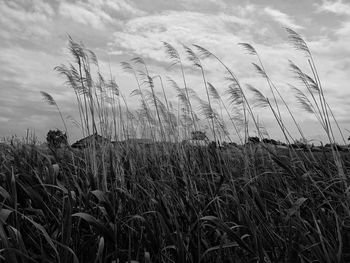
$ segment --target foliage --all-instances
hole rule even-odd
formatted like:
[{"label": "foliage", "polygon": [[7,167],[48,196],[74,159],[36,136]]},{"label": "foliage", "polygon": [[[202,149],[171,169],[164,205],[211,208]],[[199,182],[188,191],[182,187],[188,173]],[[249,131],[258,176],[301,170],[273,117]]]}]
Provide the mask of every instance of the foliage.
[{"label": "foliage", "polygon": [[205,133],[206,132],[198,131],[193,131],[192,133],[191,131],[192,140],[203,140],[207,139],[207,137]]},{"label": "foliage", "polygon": [[50,130],[47,134],[47,135],[46,139],[49,147],[55,149],[59,148],[65,145],[67,145],[67,135],[61,131],[57,129],[58,130]]},{"label": "foliage", "polygon": [[249,142],[254,143],[259,143],[260,142],[260,138],[255,136],[253,137],[249,137],[248,140]]},{"label": "foliage", "polygon": [[[249,151],[250,172],[256,176],[249,178],[243,177],[245,166],[242,146],[220,150],[209,147],[181,146],[177,144],[125,144],[101,147],[97,152],[98,174],[107,173],[107,191],[99,189],[97,180],[88,172],[93,164],[83,159],[88,150],[80,151],[74,150],[63,156],[51,156],[34,146],[19,145],[11,148],[10,154],[1,155],[1,218],[2,249],[0,255],[9,262],[40,261],[44,257],[46,262],[90,262],[119,260],[124,262],[130,259],[145,263],[147,254],[152,262],[254,262],[264,259],[268,262],[346,262],[350,258],[348,218],[349,203],[345,186],[346,182],[339,176],[333,162],[321,153],[312,162],[310,154],[301,159],[290,150],[275,152],[260,147]],[[346,169],[350,169],[350,155],[344,152],[343,161],[347,164]]]}]

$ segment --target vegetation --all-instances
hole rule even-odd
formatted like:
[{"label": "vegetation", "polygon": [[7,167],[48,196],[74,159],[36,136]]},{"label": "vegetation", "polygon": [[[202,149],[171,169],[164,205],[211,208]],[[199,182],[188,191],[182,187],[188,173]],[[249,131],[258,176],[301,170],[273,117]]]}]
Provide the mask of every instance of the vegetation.
[{"label": "vegetation", "polygon": [[62,131],[58,130],[50,130],[47,135],[47,137],[46,139],[49,147],[55,149],[59,148],[62,146],[68,145],[67,144],[67,137],[66,133],[62,133]]},{"label": "vegetation", "polygon": [[[11,262],[236,262],[350,262],[350,214],[349,181],[350,155],[336,147],[335,133],[341,131],[328,104],[310,51],[303,39],[294,31],[287,29],[292,44],[305,54],[311,70],[310,77],[291,61],[291,67],[305,87],[306,92],[293,86],[301,106],[316,117],[328,138],[330,151],[313,152],[308,144],[300,148],[300,142],[306,139],[291,109],[266,71],[257,51],[249,44],[240,44],[259,61],[253,65],[270,87],[272,100],[252,86],[243,87],[234,73],[214,54],[200,46],[184,47],[187,57],[200,72],[206,97],[202,99],[188,86],[182,59],[177,50],[168,43],[164,43],[166,51],[182,78],[183,86],[169,78],[167,83],[177,92],[177,108],[167,96],[162,76],[151,76],[148,67],[142,58],[135,58],[121,65],[134,76],[137,88],[130,95],[139,97],[140,109],[132,110],[112,76],[108,80],[102,76],[95,53],[69,38],[69,48],[75,63],[56,67],[76,96],[82,134],[91,138],[82,149],[67,147],[57,147],[65,137],[61,131],[49,131],[48,142],[55,146],[48,149],[33,144],[16,142],[0,150],[0,261]],[[275,118],[286,143],[280,143],[268,137],[255,115],[255,107],[267,107]],[[203,59],[211,59],[224,67],[230,84],[225,92],[220,92],[207,80]],[[208,140],[208,136],[216,142],[206,146],[179,143],[184,139]],[[285,125],[287,118],[291,118],[302,140],[295,140]],[[64,122],[60,109],[51,95],[42,93],[46,101],[55,106]],[[137,137],[152,139],[153,143],[139,143],[132,140]],[[217,148],[217,142],[230,141]],[[282,116],[282,107],[289,115]],[[211,134],[203,132],[207,126]],[[257,136],[251,136],[252,130],[256,131]]]}]

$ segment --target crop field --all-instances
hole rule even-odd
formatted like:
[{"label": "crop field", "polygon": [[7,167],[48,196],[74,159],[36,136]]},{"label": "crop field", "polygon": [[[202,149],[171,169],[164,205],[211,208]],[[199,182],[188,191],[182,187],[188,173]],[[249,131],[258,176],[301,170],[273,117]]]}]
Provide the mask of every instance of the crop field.
[{"label": "crop field", "polygon": [[[308,143],[297,120],[273,81],[267,74],[257,51],[249,44],[243,42],[240,46],[259,61],[254,65],[257,72],[270,88],[270,94],[265,94],[251,86],[242,86],[234,73],[219,57],[200,46],[183,46],[186,56],[182,57],[172,45],[164,42],[164,49],[182,81],[178,83],[171,79],[164,80],[159,75],[151,76],[143,59],[138,57],[121,64],[135,80],[136,89],[132,92],[133,98],[138,100],[140,108],[133,111],[128,104],[128,100],[111,76],[103,77],[95,54],[70,38],[68,48],[72,57],[72,63],[54,68],[75,94],[79,118],[76,122],[86,140],[69,144],[69,130],[48,132],[47,144],[40,144],[33,139],[18,141],[10,139],[0,147],[0,262],[191,262],[304,262],[350,262],[350,159],[349,148],[333,113],[326,100],[311,52],[302,37],[291,29],[286,29],[291,45],[304,55],[310,68],[310,74],[303,72],[293,61],[289,65],[305,89],[293,88],[302,108],[315,116],[328,140],[326,146],[315,146]],[[225,92],[218,91],[207,79],[202,61],[210,59],[225,71],[230,84]],[[284,138],[284,143],[270,139],[255,116],[260,107],[269,109]],[[204,100],[186,85],[185,60],[201,73]],[[44,91],[41,94],[46,102],[56,108],[66,128],[66,121],[53,96]],[[170,85],[176,92],[178,105],[172,105],[163,88]],[[290,119],[298,133],[298,141],[284,124]],[[343,139],[342,147],[336,143],[335,133],[340,133]]]}]

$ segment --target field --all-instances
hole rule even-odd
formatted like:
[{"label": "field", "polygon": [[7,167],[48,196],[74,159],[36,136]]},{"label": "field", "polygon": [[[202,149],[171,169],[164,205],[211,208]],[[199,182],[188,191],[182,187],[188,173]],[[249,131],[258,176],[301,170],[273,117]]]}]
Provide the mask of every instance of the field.
[{"label": "field", "polygon": [[[257,89],[250,87],[253,98],[246,96],[246,91],[231,70],[218,58],[203,47],[195,46],[197,54],[188,47],[184,47],[189,60],[202,74],[207,100],[202,100],[186,86],[186,78],[182,70],[183,88],[170,79],[171,84],[178,94],[178,102],[184,110],[178,111],[171,106],[165,93],[161,98],[154,91],[158,86],[152,81],[160,76],[150,77],[145,63],[140,57],[131,61],[144,69],[141,73],[128,62],[122,64],[125,69],[134,74],[139,87],[132,93],[140,99],[141,109],[135,112],[128,108],[127,101],[112,78],[107,82],[98,71],[97,80],[93,80],[92,67],[99,65],[93,53],[71,39],[69,48],[76,64],[62,65],[55,69],[65,77],[68,85],[73,88],[77,99],[82,136],[100,133],[106,140],[91,139],[80,150],[67,145],[65,136],[48,137],[48,146],[40,146],[34,141],[10,141],[0,149],[0,261],[7,262],[325,262],[350,262],[350,202],[349,181],[350,155],[347,146],[341,152],[336,145],[334,133],[341,130],[325,98],[310,51],[304,41],[296,32],[287,29],[292,45],[306,54],[313,75],[309,76],[292,63],[291,67],[305,86],[306,93],[296,89],[296,96],[303,108],[318,119],[321,127],[329,140],[329,150],[312,151],[310,145],[294,138],[283,123],[287,117],[294,121],[303,140],[303,133],[294,116],[264,69],[262,62],[255,64],[256,71],[269,83],[272,98],[268,99]],[[251,127],[255,127],[259,141],[267,137],[257,120],[251,102],[256,105],[269,108],[285,138],[285,150],[266,142],[254,143],[249,138]],[[212,59],[222,65],[232,83],[225,94],[229,102],[205,79],[205,72],[201,63],[201,59]],[[209,139],[201,130],[205,124],[209,128],[211,140],[222,142],[231,139],[233,132],[238,139],[237,143],[196,145]],[[178,53],[170,44],[164,43],[166,51],[181,73],[182,61]],[[46,101],[56,108],[66,126],[59,106],[50,94],[41,92]],[[248,44],[241,44],[252,55],[259,57],[254,48]],[[227,131],[223,116],[220,112],[225,112],[232,129]],[[127,138],[145,137],[149,141],[138,141]],[[281,116],[281,107],[286,109],[288,116]],[[218,112],[213,108],[215,103],[220,108]],[[199,105],[199,114],[193,109]]]}]

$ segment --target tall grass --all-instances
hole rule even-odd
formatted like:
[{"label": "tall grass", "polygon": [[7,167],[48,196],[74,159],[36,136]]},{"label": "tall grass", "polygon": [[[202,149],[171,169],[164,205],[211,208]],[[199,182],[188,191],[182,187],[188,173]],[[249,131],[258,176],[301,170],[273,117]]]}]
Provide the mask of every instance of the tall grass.
[{"label": "tall grass", "polygon": [[[271,99],[254,87],[242,85],[232,70],[217,56],[201,46],[185,47],[189,59],[200,71],[206,98],[202,98],[187,86],[186,71],[178,51],[170,44],[164,43],[166,51],[182,79],[182,85],[169,78],[165,83],[161,75],[153,75],[143,59],[137,58],[122,63],[122,67],[134,76],[136,89],[129,95],[139,99],[140,108],[134,109],[129,106],[127,97],[118,86],[110,72],[109,81],[102,74],[95,54],[69,37],[69,49],[74,59],[73,63],[56,67],[57,72],[65,77],[67,86],[74,90],[83,136],[98,134],[116,142],[111,143],[92,140],[86,149],[61,148],[53,152],[33,144],[14,142],[0,150],[0,261],[9,262],[271,262],[348,262],[350,258],[350,219],[348,178],[350,165],[348,152],[340,152],[335,145],[334,116],[326,100],[311,52],[300,35],[288,28],[288,34],[294,46],[307,55],[311,76],[303,72],[293,62],[290,66],[304,85],[304,90],[294,88],[297,99],[305,110],[315,115],[328,138],[332,151],[313,152],[309,146],[306,151],[289,147],[279,148],[265,143],[255,144],[247,143],[253,128],[261,140],[266,136],[255,112],[264,106],[270,110],[287,143],[297,142],[285,124],[291,119],[304,139],[303,133],[295,115],[268,74],[256,50],[249,44],[241,45],[259,60],[254,67],[268,83]],[[202,62],[209,58],[223,66],[230,84],[223,92],[209,82]],[[208,137],[217,141],[238,141],[240,145],[219,148],[214,145],[200,146],[191,141],[179,142],[200,131],[206,131]],[[46,100],[60,111],[51,94],[42,93]],[[177,99],[170,98],[166,91],[169,86],[176,93]],[[148,138],[153,143],[139,143],[133,138]],[[283,117],[282,108],[287,110],[288,115]],[[234,131],[227,130],[230,124]]]}]

